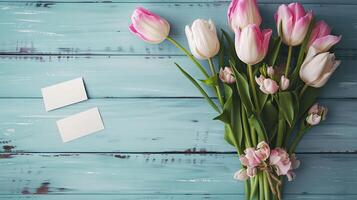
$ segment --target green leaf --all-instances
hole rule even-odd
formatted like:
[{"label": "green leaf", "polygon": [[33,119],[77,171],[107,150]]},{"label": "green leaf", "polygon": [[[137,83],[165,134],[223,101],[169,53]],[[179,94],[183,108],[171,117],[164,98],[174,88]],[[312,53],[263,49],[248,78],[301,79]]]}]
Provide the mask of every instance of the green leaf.
[{"label": "green leaf", "polygon": [[214,87],[218,85],[218,76],[217,74],[215,75],[210,77],[204,80],[200,80],[201,82],[209,86]]},{"label": "green leaf", "polygon": [[282,92],[277,93],[276,98],[279,107],[279,111],[281,111],[283,116],[288,123],[290,127],[293,125],[293,122],[295,118],[298,113],[299,107],[299,103],[297,95],[293,92],[286,91]]},{"label": "green leaf", "polygon": [[214,109],[218,112],[220,112],[219,108],[217,106],[211,99],[204,90],[193,77],[188,74],[179,64],[175,63],[175,64],[178,68],[183,74],[187,79],[189,79],[200,92],[207,101],[212,107]]},{"label": "green leaf", "polygon": [[258,142],[263,141],[263,140],[267,141],[268,138],[267,137],[266,131],[264,125],[260,119],[255,115],[254,114],[252,115],[248,118],[248,121],[250,125],[251,126],[255,129],[258,135]]},{"label": "green leaf", "polygon": [[232,131],[229,124],[225,124],[224,127],[225,125],[225,129],[224,138],[226,141],[228,143],[233,146],[236,146],[235,143]]},{"label": "green leaf", "polygon": [[311,106],[315,103],[317,98],[319,94],[319,89],[311,87],[308,87],[305,91],[303,95],[302,96],[300,103],[299,113],[299,117],[300,117],[306,113]]},{"label": "green leaf", "polygon": [[274,129],[276,129],[276,128],[278,121],[278,111],[272,100],[269,99],[266,103],[262,111],[261,116],[263,122],[265,126],[269,137],[271,138],[275,132]]},{"label": "green leaf", "polygon": [[233,69],[234,75],[236,79],[236,84],[238,92],[239,95],[242,102],[246,109],[248,117],[249,116],[253,113],[253,107],[254,109],[253,103],[252,103],[250,94],[249,85],[247,79],[234,68]]},{"label": "green leaf", "polygon": [[262,108],[263,109],[266,102],[269,96],[270,95],[265,94],[261,92],[258,93],[260,108]]},{"label": "green leaf", "polygon": [[[226,142],[233,143],[239,149],[242,142],[242,134],[243,134],[241,121],[240,100],[237,94],[237,92],[232,92],[232,88],[230,88],[231,92],[228,93],[230,94],[227,98],[227,100],[223,107],[223,109],[222,113],[218,116],[213,119],[215,120],[219,120],[223,122],[228,125],[229,125],[230,130],[229,131],[225,131],[225,139],[230,141]],[[234,141],[231,141],[233,137]],[[226,135],[227,134],[232,134],[230,135]]]}]

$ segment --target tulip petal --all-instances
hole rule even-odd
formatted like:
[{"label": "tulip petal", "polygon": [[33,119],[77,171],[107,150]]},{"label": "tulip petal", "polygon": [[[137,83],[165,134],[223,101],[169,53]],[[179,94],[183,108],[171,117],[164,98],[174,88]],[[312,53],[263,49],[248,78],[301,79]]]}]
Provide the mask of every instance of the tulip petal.
[{"label": "tulip petal", "polygon": [[316,39],[312,44],[312,46],[320,52],[325,52],[329,50],[330,48],[341,40],[341,36],[338,36],[328,35]]},{"label": "tulip petal", "polygon": [[187,25],[185,28],[185,32],[189,46],[190,49],[192,54],[193,54],[193,56],[199,59],[205,59],[205,57],[199,54],[196,48],[196,46],[193,35],[191,28]]},{"label": "tulip petal", "polygon": [[310,12],[308,12],[305,16],[298,20],[293,29],[291,37],[291,45],[295,46],[301,44],[305,37],[307,33],[309,26],[310,23],[312,19],[312,13]]}]

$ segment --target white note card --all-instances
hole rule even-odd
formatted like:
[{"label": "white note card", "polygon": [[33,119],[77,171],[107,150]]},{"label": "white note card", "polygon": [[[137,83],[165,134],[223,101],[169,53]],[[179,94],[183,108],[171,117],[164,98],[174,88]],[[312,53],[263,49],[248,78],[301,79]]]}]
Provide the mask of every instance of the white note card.
[{"label": "white note card", "polygon": [[63,119],[57,121],[57,126],[61,136],[63,142],[67,142],[76,139],[90,134],[104,129],[104,127],[99,111],[97,107],[96,107],[86,111],[73,115]]},{"label": "white note card", "polygon": [[83,101],[88,99],[87,96],[84,84],[83,79],[82,77],[64,82],[43,88],[41,89],[44,102],[46,111],[54,110],[55,109],[76,103]]}]

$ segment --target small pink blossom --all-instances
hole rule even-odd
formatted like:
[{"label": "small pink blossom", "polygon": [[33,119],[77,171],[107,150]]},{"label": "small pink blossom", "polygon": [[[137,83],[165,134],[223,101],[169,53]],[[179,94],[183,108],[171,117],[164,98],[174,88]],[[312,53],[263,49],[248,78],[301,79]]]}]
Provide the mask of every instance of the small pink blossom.
[{"label": "small pink blossom", "polygon": [[231,84],[235,82],[235,78],[234,78],[232,69],[229,67],[224,67],[224,69],[221,68],[219,74],[219,78],[220,78],[222,82],[229,84]]},{"label": "small pink blossom", "polygon": [[270,152],[270,148],[268,144],[264,141],[260,142],[257,146],[257,150],[255,152],[259,159],[263,161],[267,160],[269,158]]},{"label": "small pink blossom", "polygon": [[278,90],[279,89],[279,85],[273,80],[269,78],[266,78],[263,76],[261,74],[259,78],[255,77],[256,82],[260,87],[260,89],[263,93],[268,94],[275,94]]},{"label": "small pink blossom", "polygon": [[291,165],[292,165],[290,160],[289,155],[284,149],[277,147],[271,151],[270,160],[270,165],[274,166],[276,171],[277,175],[287,175],[288,171],[291,169]]},{"label": "small pink blossom", "polygon": [[288,89],[290,82],[290,80],[289,79],[284,76],[286,75],[282,75],[281,77],[280,84],[280,89],[284,91],[284,90]]},{"label": "small pink blossom", "polygon": [[309,109],[307,119],[306,117],[306,122],[311,125],[313,126],[318,124],[326,119],[326,117],[328,110],[326,107],[320,106],[316,103]]},{"label": "small pink blossom", "polygon": [[247,174],[247,170],[245,169],[240,169],[239,171],[235,172],[234,177],[234,179],[238,180],[243,181],[247,180],[249,177]]},{"label": "small pink blossom", "polygon": [[254,168],[255,167],[259,166],[262,161],[258,156],[256,153],[255,148],[247,148],[244,152],[245,154],[243,160],[241,155],[241,161],[243,165]]}]

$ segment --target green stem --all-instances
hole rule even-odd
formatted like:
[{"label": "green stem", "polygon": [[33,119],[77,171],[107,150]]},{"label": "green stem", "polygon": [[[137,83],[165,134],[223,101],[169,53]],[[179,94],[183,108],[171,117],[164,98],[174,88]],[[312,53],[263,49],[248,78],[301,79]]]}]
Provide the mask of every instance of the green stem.
[{"label": "green stem", "polygon": [[277,137],[277,141],[276,145],[277,147],[281,147],[283,143],[283,140],[285,128],[286,123],[285,125],[285,119],[280,115],[282,114],[279,114],[278,129]]},{"label": "green stem", "polygon": [[[290,154],[294,153],[296,149],[298,144],[304,135],[304,134],[307,130],[307,128],[303,128],[301,129],[300,129],[291,145],[289,150],[289,154]],[[303,121],[302,123],[304,123]]]},{"label": "green stem", "polygon": [[245,138],[246,143],[246,147],[253,147],[252,144],[251,138],[250,137],[248,125],[247,118],[244,106],[243,105],[242,103],[241,105],[241,114],[243,125],[243,130]]},{"label": "green stem", "polygon": [[[214,89],[218,99],[219,99],[219,101],[222,106],[222,108],[224,104],[220,89],[218,85],[216,85]],[[215,68],[213,63],[210,57],[208,60],[209,65],[211,70],[212,76],[215,76],[216,74]]]},{"label": "green stem", "polygon": [[308,87],[308,86],[309,85],[305,84],[299,94],[299,98],[301,98],[303,94],[306,90]]},{"label": "green stem", "polygon": [[258,179],[257,175],[255,176],[251,178],[250,177],[251,183],[251,187],[250,200],[253,200],[257,192],[258,186]]},{"label": "green stem", "polygon": [[253,93],[254,102],[256,107],[256,112],[258,113],[260,112],[260,108],[257,94],[256,87],[256,86],[253,73],[252,66],[248,64],[247,66],[248,68],[249,79],[250,83]]},{"label": "green stem", "polygon": [[274,66],[276,62],[277,58],[279,54],[280,49],[282,41],[282,39],[283,38],[279,37],[279,40],[277,45],[275,50],[274,48],[272,60],[270,64],[270,66]]},{"label": "green stem", "polygon": [[264,190],[264,194],[265,200],[270,200],[270,189],[268,181],[267,175],[264,171],[263,173],[263,180]]},{"label": "green stem", "polygon": [[245,183],[245,192],[246,200],[249,200],[250,189],[249,180],[246,180]]},{"label": "green stem", "polygon": [[293,46],[289,46],[288,53],[287,61],[285,69],[285,77],[288,78],[290,65],[291,64],[291,60],[292,54]]},{"label": "green stem", "polygon": [[[263,172],[261,172],[258,174],[259,180],[259,200],[265,200],[264,195],[264,187],[263,183],[264,185],[263,178]],[[267,200],[269,200],[268,198]]]},{"label": "green stem", "polygon": [[200,70],[206,78],[209,78],[209,75],[208,74],[201,64],[193,57],[191,53],[187,50],[180,44],[175,40],[169,36],[166,39],[176,46],[179,49],[187,55],[192,61]]},{"label": "green stem", "polygon": [[253,147],[256,147],[257,145],[257,138],[255,130],[251,125],[250,130],[250,132],[252,137],[252,141]]}]

